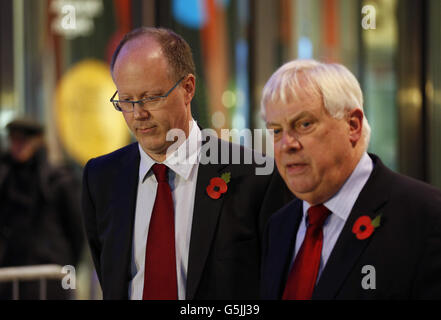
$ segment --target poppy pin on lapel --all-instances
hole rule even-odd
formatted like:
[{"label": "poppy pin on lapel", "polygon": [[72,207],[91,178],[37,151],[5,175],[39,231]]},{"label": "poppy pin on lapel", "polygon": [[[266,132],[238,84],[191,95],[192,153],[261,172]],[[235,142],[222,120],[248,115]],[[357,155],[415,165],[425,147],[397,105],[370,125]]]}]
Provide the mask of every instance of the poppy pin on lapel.
[{"label": "poppy pin on lapel", "polygon": [[355,235],[356,235],[357,239],[362,240],[369,238],[372,234],[375,228],[379,227],[380,226],[381,218],[381,214],[377,215],[373,220],[368,216],[362,216],[357,219],[353,226],[352,231]]},{"label": "poppy pin on lapel", "polygon": [[215,177],[210,180],[210,184],[207,186],[206,191],[209,196],[213,199],[218,199],[224,193],[228,190],[228,186],[227,185],[229,182],[231,178],[231,174],[230,172],[226,172],[221,175],[221,177]]}]

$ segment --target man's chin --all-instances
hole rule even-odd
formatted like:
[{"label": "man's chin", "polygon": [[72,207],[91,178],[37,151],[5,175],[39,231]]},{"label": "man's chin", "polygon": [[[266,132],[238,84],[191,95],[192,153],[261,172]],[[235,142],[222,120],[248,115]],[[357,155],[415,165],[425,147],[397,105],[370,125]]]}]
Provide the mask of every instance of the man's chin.
[{"label": "man's chin", "polygon": [[306,200],[307,201],[313,196],[314,190],[313,186],[310,185],[312,184],[304,183],[299,183],[299,181],[293,182],[294,181],[289,181],[288,187],[291,192],[298,198],[302,200]]},{"label": "man's chin", "polygon": [[149,155],[165,155],[167,151],[168,148],[170,147],[171,143],[167,141],[164,141],[156,143],[152,143],[151,141],[147,142],[144,142],[141,140],[137,142],[139,142],[143,150]]}]

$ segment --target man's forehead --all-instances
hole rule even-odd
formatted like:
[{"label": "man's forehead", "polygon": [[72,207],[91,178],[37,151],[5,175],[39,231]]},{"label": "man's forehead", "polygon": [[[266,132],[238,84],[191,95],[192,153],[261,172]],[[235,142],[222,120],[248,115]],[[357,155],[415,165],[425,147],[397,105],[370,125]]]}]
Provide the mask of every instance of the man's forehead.
[{"label": "man's forehead", "polygon": [[319,107],[323,105],[323,100],[321,94],[315,91],[303,90],[297,90],[295,93],[291,91],[292,92],[287,93],[283,100],[279,97],[267,103],[270,108],[279,108],[281,107],[285,109],[290,108],[300,109],[312,107]]},{"label": "man's forehead", "polygon": [[277,123],[278,124],[284,121],[288,121],[305,115],[323,111],[324,107],[322,97],[316,94],[306,93],[308,92],[304,92],[299,95],[295,96],[290,96],[284,101],[280,99],[267,103],[266,108],[266,115],[265,120],[268,125]]},{"label": "man's forehead", "polygon": [[150,36],[141,36],[130,40],[122,47],[117,59],[118,61],[121,57],[128,56],[139,55],[149,57],[162,56],[162,49],[158,42],[154,38]]},{"label": "man's forehead", "polygon": [[143,61],[147,62],[153,59],[163,59],[162,49],[158,42],[154,38],[150,36],[140,36],[136,38],[129,40],[121,49],[116,60],[114,69],[117,69],[121,64],[125,64],[133,62],[137,64]]},{"label": "man's forehead", "polygon": [[290,104],[303,103],[312,101],[315,103],[322,99],[322,95],[318,87],[310,82],[303,82],[292,86],[285,88],[286,93],[285,96],[286,103]]}]

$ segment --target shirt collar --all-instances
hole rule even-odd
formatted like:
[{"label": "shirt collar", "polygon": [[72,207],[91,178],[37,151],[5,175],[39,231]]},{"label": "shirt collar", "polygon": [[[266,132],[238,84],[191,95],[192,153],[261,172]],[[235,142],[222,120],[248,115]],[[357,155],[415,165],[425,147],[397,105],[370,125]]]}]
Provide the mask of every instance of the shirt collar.
[{"label": "shirt collar", "polygon": [[[192,119],[190,123],[190,132],[188,138],[173,152],[167,155],[167,159],[163,162],[167,167],[186,180],[188,180],[194,165],[198,163],[199,155],[201,147],[201,132],[196,121]],[[139,171],[140,183],[144,182],[151,168],[156,162],[144,151],[139,143],[138,144],[140,155],[140,164]]]},{"label": "shirt collar", "polygon": [[[366,183],[373,169],[373,164],[372,160],[366,152],[364,152],[355,169],[337,193],[327,201],[324,204],[332,213],[344,221],[346,221],[362,189]],[[303,219],[305,219],[307,211],[310,207],[309,202],[303,201]]]}]

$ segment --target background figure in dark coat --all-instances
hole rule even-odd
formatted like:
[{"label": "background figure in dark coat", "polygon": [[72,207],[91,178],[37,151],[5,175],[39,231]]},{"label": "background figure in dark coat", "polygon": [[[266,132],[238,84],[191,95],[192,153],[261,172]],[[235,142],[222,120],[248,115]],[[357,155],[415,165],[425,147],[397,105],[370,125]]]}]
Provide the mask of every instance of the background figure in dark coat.
[{"label": "background figure in dark coat", "polygon": [[[9,133],[9,151],[1,157],[0,166],[0,267],[27,266],[44,264],[77,265],[83,247],[84,237],[81,226],[79,182],[68,168],[62,167],[56,167],[49,164],[44,146],[43,127],[35,121],[28,119],[16,119],[7,126]],[[39,281],[20,282],[19,293],[19,299],[39,299]],[[52,280],[47,283],[47,299],[64,299],[70,296],[69,290],[62,289],[60,280]],[[12,284],[3,282],[0,286],[0,299],[12,299]]]}]

